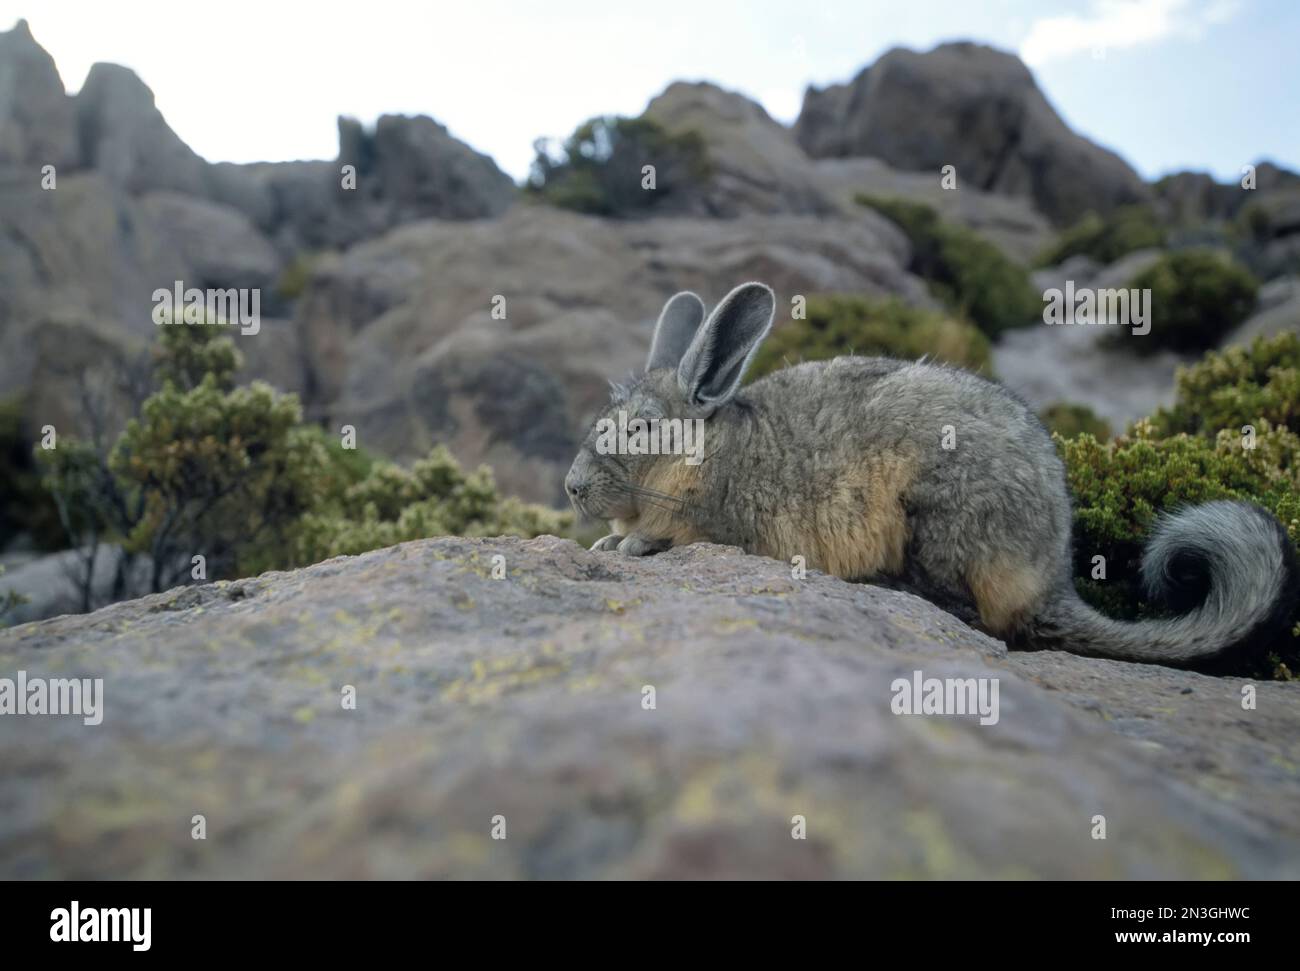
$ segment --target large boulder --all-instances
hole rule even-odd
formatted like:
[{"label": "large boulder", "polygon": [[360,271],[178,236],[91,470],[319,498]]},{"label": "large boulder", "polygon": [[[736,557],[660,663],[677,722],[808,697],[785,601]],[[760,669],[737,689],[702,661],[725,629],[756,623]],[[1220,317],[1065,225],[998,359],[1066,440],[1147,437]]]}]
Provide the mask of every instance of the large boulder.
[{"label": "large boulder", "polygon": [[514,182],[498,168],[492,159],[451,136],[445,127],[427,116],[384,115],[379,118],[372,133],[364,131],[357,123],[340,120],[340,165],[350,163],[358,167],[358,194],[381,205],[385,209],[384,227],[425,218],[472,219],[494,216],[504,211],[516,197]]},{"label": "large boulder", "polygon": [[[153,293],[181,281],[187,287],[257,287],[263,290],[262,313],[270,317],[277,311],[275,281],[281,259],[263,236],[237,210],[176,192],[130,193],[95,171],[60,175],[56,191],[42,191],[37,180],[0,181],[0,398],[23,397],[30,428],[53,424],[60,434],[85,434],[96,420],[112,436],[131,405],[130,385],[137,384],[147,346],[156,336]],[[287,354],[298,355],[296,335],[286,324],[273,329],[265,319],[260,335],[238,337],[253,373],[270,377],[287,390],[299,389],[303,368]],[[97,403],[92,409],[87,398],[93,388]]]},{"label": "large boulder", "polygon": [[12,595],[19,599],[2,618],[6,624],[18,624],[94,609],[124,599],[138,597],[150,592],[150,569],[146,557],[132,558],[118,545],[103,543],[97,545],[41,555],[23,554],[5,557],[5,571],[0,574],[0,604]]},{"label": "large boulder", "polygon": [[742,95],[706,82],[675,82],[652,100],[643,115],[673,135],[698,135],[707,154],[708,177],[696,185],[678,188],[672,205],[676,213],[727,218],[752,214],[789,214],[860,217],[863,210],[856,197],[863,194],[923,202],[937,209],[944,219],[975,229],[1015,260],[1030,263],[1053,237],[1051,227],[1027,199],[1011,198],[963,184],[961,192],[944,191],[938,175],[899,170],[875,158],[811,158],[797,142],[792,131],[769,116],[762,106]]},{"label": "large boulder", "polygon": [[140,206],[164,242],[175,249],[191,268],[191,276],[184,283],[201,289],[234,287],[266,290],[262,297],[264,307],[281,268],[280,256],[266,238],[258,231],[244,214],[232,207],[171,191],[155,191],[142,197]]},{"label": "large boulder", "polygon": [[184,143],[169,126],[155,104],[153,92],[132,70],[121,66],[102,62],[94,64],[75,100],[81,139],[82,165],[98,171],[109,181],[132,193],[155,189],[170,189],[194,195],[204,195],[208,187],[207,163]]},{"label": "large boulder", "polygon": [[949,43],[924,54],[896,47],[848,83],[808,89],[794,132],[800,144],[813,157],[874,156],[897,168],[939,172],[944,165],[955,165],[959,184],[1029,200],[1057,224],[1068,224],[1090,210],[1106,212],[1119,205],[1150,199],[1150,189],[1120,157],[1070,130],[1042,94],[1026,66],[1013,55],[972,43]]},{"label": "large boulder", "polygon": [[[211,166],[208,195],[241,210],[287,257],[301,251],[338,250],[380,235],[397,226],[424,219],[471,220],[499,215],[514,202],[518,189],[491,159],[451,136],[444,126],[425,116],[384,115],[370,131],[353,119],[339,118],[339,151],[337,159]],[[347,188],[344,184],[344,165],[353,167]]]},{"label": "large boulder", "polygon": [[791,131],[771,118],[759,103],[710,83],[675,82],[650,102],[643,116],[672,134],[699,133],[707,151],[710,174],[707,182],[693,190],[688,204],[695,214],[731,217],[743,214],[801,213],[827,215],[837,208],[818,184],[810,160],[793,138]]},{"label": "large boulder", "polygon": [[1285,277],[1270,282],[1260,288],[1255,312],[1225,338],[1219,346],[1249,345],[1256,337],[1271,337],[1281,333],[1291,333],[1300,334],[1300,277]]},{"label": "large boulder", "polygon": [[1239,186],[1220,184],[1209,173],[1184,171],[1165,176],[1155,184],[1154,189],[1159,206],[1165,218],[1174,226],[1198,226],[1208,221],[1232,218],[1242,200],[1245,191]]},{"label": "large boulder", "polygon": [[23,167],[34,184],[39,184],[40,168],[50,163],[60,170],[76,166],[79,161],[77,126],[73,108],[53,60],[35,41],[25,20],[19,20],[10,31],[0,31],[0,169],[9,166]]},{"label": "large boulder", "polygon": [[191,267],[157,232],[138,201],[95,173],[61,174],[55,191],[41,191],[38,180],[0,181],[0,398],[26,395],[31,427],[53,424],[62,432],[85,429],[81,388],[90,371],[129,359],[153,333],[151,292],[188,277]]},{"label": "large boulder", "polygon": [[[914,596],[813,574],[792,580],[789,564],[703,544],[640,560],[586,552],[568,540],[434,539],[242,581],[177,589],[94,612],[0,631],[0,677],[103,678],[101,717],[4,715],[0,757],[0,878],[799,878],[1294,879],[1300,875],[1300,780],[1293,768],[1300,698],[1293,684],[1256,684],[1257,705],[1243,709],[1241,683],[1151,666],[1078,658],[1053,652],[1017,654]],[[996,717],[895,714],[895,680],[980,678],[997,691]],[[195,814],[205,817],[206,840],[192,839]],[[505,578],[492,579],[495,556],[504,557]]]}]

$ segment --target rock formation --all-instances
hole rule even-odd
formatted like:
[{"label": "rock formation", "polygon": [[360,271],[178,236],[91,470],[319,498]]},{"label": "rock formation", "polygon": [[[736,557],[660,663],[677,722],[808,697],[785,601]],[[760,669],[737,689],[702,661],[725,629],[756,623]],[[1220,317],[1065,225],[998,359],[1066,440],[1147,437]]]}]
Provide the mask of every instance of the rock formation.
[{"label": "rock formation", "polygon": [[795,129],[796,138],[810,155],[820,158],[870,156],[897,168],[938,173],[944,165],[953,165],[964,184],[984,191],[1028,199],[1057,224],[1069,224],[1089,210],[1106,212],[1121,204],[1147,200],[1151,190],[1119,156],[1072,132],[1041,93],[1027,67],[1013,55],[973,43],[951,43],[925,53],[894,48],[846,84],[808,89]]},{"label": "rock formation", "polygon": [[[534,541],[433,539],[243,581],[182,588],[98,611],[0,631],[0,674],[103,680],[101,725],[73,716],[0,715],[0,878],[805,878],[1294,879],[1300,875],[1300,779],[1293,764],[1300,704],[1294,684],[1259,683],[1256,708],[1243,709],[1241,683],[1151,666],[1007,650],[918,598],[816,574],[793,580],[789,564],[703,544],[640,560],[590,552],[549,536]],[[998,718],[894,714],[894,683],[923,678],[998,679]],[[195,815],[204,816],[206,840],[192,839]],[[496,555],[504,557],[505,578],[491,578]]]}]

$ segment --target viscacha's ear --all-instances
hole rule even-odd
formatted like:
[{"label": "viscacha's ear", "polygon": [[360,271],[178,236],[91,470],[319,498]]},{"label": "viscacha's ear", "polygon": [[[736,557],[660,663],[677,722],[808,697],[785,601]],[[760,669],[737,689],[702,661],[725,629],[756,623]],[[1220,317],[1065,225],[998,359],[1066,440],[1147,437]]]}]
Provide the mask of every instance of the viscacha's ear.
[{"label": "viscacha's ear", "polygon": [[670,298],[665,304],[657,322],[646,366],[647,371],[659,368],[676,368],[705,316],[705,308],[701,299],[693,292],[683,291]]},{"label": "viscacha's ear", "polygon": [[692,404],[713,409],[727,402],[736,393],[748,362],[770,330],[775,315],[775,297],[771,287],[753,281],[737,287],[723,299],[694,337],[682,358],[678,370],[678,384]]}]

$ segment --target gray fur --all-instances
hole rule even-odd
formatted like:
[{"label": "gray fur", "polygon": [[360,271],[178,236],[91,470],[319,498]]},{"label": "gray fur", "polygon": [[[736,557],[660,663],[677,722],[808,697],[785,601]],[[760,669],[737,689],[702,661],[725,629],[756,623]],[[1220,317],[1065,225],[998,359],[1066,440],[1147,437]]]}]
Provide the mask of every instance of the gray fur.
[{"label": "gray fur", "polygon": [[[1159,522],[1143,561],[1143,577],[1152,598],[1174,601],[1178,571],[1200,563],[1209,577],[1209,594],[1180,617],[1136,622],[1111,621],[1084,603],[1074,591],[1071,563],[1071,508],[1063,464],[1047,432],[1026,406],[1000,386],[960,370],[928,363],[853,357],[794,365],[738,390],[740,375],[770,325],[771,290],[750,284],[732,292],[696,335],[677,369],[653,368],[633,383],[617,406],[636,416],[705,420],[705,458],[684,494],[666,495],[646,489],[676,456],[597,455],[593,426],[565,482],[579,512],[619,523],[615,532],[592,547],[638,556],[664,549],[671,539],[646,533],[642,525],[654,518],[662,534],[664,518],[697,538],[759,551],[774,522],[794,523],[811,541],[826,531],[827,495],[843,494],[845,470],[860,467],[864,456],[911,455],[916,472],[899,498],[906,522],[906,555],[899,570],[853,577],[907,588],[966,618],[975,615],[970,573],[981,564],[1007,563],[1043,584],[1012,629],[994,632],[1014,643],[1136,661],[1184,665],[1211,660],[1276,618],[1295,581],[1286,533],[1269,513],[1243,502],[1215,502],[1184,510]],[[942,448],[944,426],[953,426],[957,448]]]},{"label": "gray fur", "polygon": [[646,371],[676,367],[705,317],[705,306],[699,296],[688,290],[675,295],[665,304],[657,322],[646,367]]},{"label": "gray fur", "polygon": [[775,310],[775,298],[771,289],[762,283],[747,283],[737,287],[722,300],[707,321],[697,332],[681,358],[677,374],[680,389],[692,404],[715,408],[726,403],[737,390],[749,361],[771,328]]},{"label": "gray fur", "polygon": [[1047,644],[1060,639],[1073,653],[1174,664],[1215,657],[1260,626],[1288,596],[1287,584],[1291,581],[1285,533],[1275,518],[1259,507],[1243,502],[1213,501],[1161,518],[1144,551],[1141,570],[1147,598],[1154,602],[1167,601],[1178,582],[1172,567],[1180,557],[1195,556],[1209,569],[1208,593],[1203,602],[1175,618],[1134,624],[1112,620],[1096,612],[1077,597],[1063,597],[1048,605],[1038,619],[1037,637]]}]

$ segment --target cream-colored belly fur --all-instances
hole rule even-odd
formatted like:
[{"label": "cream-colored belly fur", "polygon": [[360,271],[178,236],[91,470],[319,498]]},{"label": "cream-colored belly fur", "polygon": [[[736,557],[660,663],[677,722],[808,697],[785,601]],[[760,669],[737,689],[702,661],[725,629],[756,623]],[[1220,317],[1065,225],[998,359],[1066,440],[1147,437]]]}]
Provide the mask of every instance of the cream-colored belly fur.
[{"label": "cream-colored belly fur", "polygon": [[[829,493],[812,499],[813,509],[788,508],[757,524],[758,538],[750,552],[788,561],[802,555],[807,566],[847,579],[863,579],[901,573],[910,534],[902,499],[917,475],[917,462],[910,456],[891,454],[864,457],[852,464],[836,479]],[[651,539],[670,540],[675,545],[714,540],[694,524],[662,508],[644,508],[636,521],[614,521],[613,528],[620,534],[636,533]],[[645,486],[673,496],[690,495],[701,468],[678,461],[659,465],[645,481]]]}]

